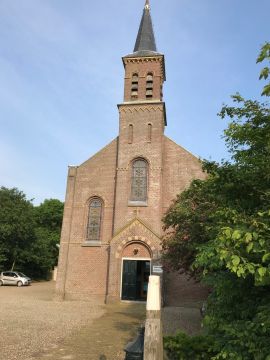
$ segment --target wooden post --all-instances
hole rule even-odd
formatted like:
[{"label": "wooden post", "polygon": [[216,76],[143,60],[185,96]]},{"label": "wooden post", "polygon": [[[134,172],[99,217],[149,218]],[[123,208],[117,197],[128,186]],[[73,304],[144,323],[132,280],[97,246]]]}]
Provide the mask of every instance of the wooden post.
[{"label": "wooden post", "polygon": [[152,274],[149,278],[146,312],[145,334],[144,347],[144,360],[163,360],[163,337],[162,333],[161,310],[161,298],[160,277]]}]

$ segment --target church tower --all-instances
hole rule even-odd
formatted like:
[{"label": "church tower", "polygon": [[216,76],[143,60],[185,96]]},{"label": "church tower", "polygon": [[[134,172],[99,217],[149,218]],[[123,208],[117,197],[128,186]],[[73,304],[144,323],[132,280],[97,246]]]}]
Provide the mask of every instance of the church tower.
[{"label": "church tower", "polygon": [[[119,113],[119,131],[116,188],[114,233],[124,228],[124,233],[120,235],[121,241],[118,240],[119,236],[114,237],[111,243],[111,251],[113,255],[116,251],[115,240],[121,249],[128,244],[122,256],[122,276],[118,276],[120,269],[115,269],[114,263],[110,263],[110,288],[109,295],[116,299],[118,295],[115,290],[120,288],[121,298],[126,300],[135,299],[145,299],[147,293],[143,289],[150,273],[151,260],[154,254],[159,258],[160,236],[162,232],[162,176],[164,128],[166,124],[166,116],[165,105],[163,101],[163,85],[165,78],[164,56],[157,51],[150,10],[150,4],[147,0],[144,9],[133,53],[123,57],[123,62],[125,71],[124,90],[124,102],[118,105]],[[141,289],[136,289],[136,282],[141,277]],[[135,271],[140,271],[140,276],[135,276]],[[119,285],[119,279],[123,283]]]},{"label": "church tower", "polygon": [[146,1],[133,53],[127,55],[122,58],[124,69],[124,91],[123,102],[118,105],[119,115],[119,136],[96,154],[80,165],[69,167],[60,249],[56,290],[59,298],[87,299],[95,297],[108,301],[130,300],[146,301],[148,278],[150,274],[161,270],[161,262],[162,217],[177,194],[184,190],[194,178],[204,178],[198,159],[164,135],[164,129],[167,124],[165,103],[163,101],[163,84],[166,79],[164,55],[157,51],[150,10],[149,0]]},{"label": "church tower", "polygon": [[161,233],[162,187],[163,137],[166,124],[166,114],[162,91],[165,78],[164,56],[157,52],[150,11],[149,1],[146,1],[133,53],[123,57],[123,62],[125,70],[124,91],[124,102],[118,105],[119,113],[119,139],[116,208],[118,216],[115,225],[115,229],[119,229],[132,219],[135,213],[147,222],[151,223],[156,232]]}]

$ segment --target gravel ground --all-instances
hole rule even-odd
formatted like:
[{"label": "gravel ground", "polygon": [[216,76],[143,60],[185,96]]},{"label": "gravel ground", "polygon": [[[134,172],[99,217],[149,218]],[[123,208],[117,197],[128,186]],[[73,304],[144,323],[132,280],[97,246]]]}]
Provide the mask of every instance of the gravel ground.
[{"label": "gravel ground", "polygon": [[[120,360],[124,359],[123,349],[127,343],[135,337],[139,326],[145,321],[145,304],[129,304],[121,303],[109,305],[105,305],[94,302],[69,301],[59,302],[53,300],[55,282],[44,282],[36,283],[29,287],[0,287],[0,360],[107,360]],[[181,300],[181,306],[175,307],[170,306],[163,309],[163,323],[165,335],[174,334],[177,330],[181,330],[194,335],[201,330],[200,324],[201,320],[199,309],[200,303],[190,301],[185,303]]]},{"label": "gravel ground", "polygon": [[90,323],[104,314],[104,306],[94,302],[72,302],[68,301],[62,302],[57,302],[53,300],[55,282],[44,282],[42,283],[35,283],[28,287],[19,287],[4,286],[0,287],[0,360],[30,360],[33,356],[37,358],[38,354],[58,347],[61,342],[73,332]]}]

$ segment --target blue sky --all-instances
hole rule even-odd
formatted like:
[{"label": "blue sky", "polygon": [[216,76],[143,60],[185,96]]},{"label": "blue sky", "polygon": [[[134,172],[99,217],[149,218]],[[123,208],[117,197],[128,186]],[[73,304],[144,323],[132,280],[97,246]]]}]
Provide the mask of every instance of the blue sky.
[{"label": "blue sky", "polygon": [[[67,165],[79,165],[118,135],[118,114],[116,105],[122,101],[124,72],[121,57],[133,51],[134,45],[145,0],[109,0],[105,1],[75,0],[0,0],[0,186],[17,187],[37,204],[47,198],[57,198],[64,200],[66,183]],[[270,0],[151,0],[151,10],[158,50],[165,54],[167,78],[164,89],[164,98],[166,102],[168,125],[165,134],[196,155],[206,159],[219,160],[228,156],[221,135],[227,123],[216,116],[222,105],[230,102],[230,95],[238,91],[247,98],[259,98],[263,83],[257,80],[261,66],[256,65],[256,58],[262,43],[270,40],[269,25]]]}]

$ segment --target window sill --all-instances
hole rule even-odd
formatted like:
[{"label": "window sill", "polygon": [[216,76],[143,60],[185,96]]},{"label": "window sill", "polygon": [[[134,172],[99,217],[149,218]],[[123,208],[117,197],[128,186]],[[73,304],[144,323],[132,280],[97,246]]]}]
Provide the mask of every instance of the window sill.
[{"label": "window sill", "polygon": [[101,241],[88,241],[84,242],[81,246],[84,247],[101,247]]},{"label": "window sill", "polygon": [[148,206],[147,201],[129,201],[128,204],[128,206],[135,207],[146,207]]}]

